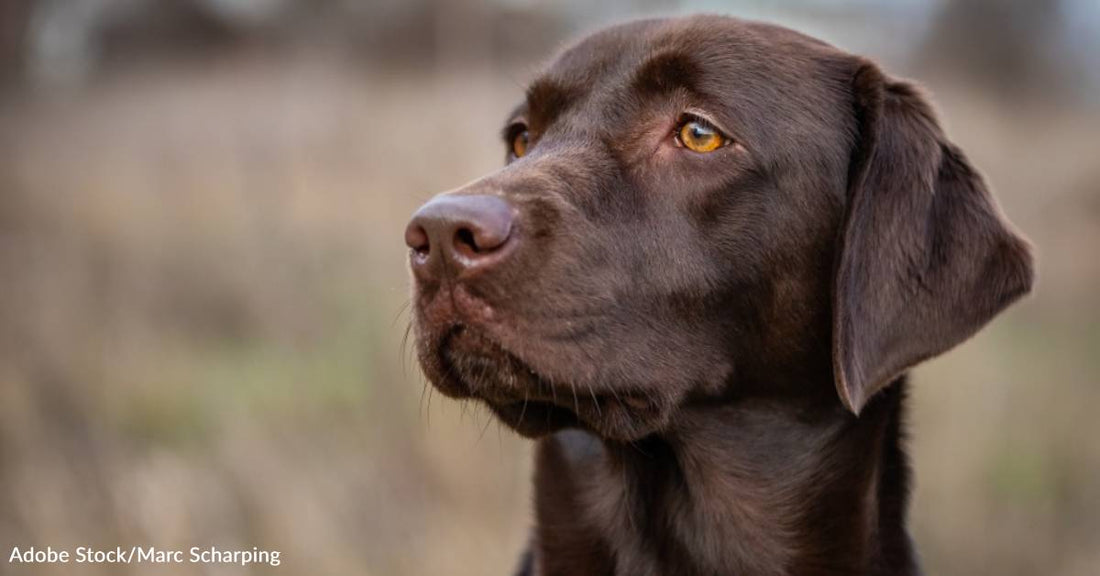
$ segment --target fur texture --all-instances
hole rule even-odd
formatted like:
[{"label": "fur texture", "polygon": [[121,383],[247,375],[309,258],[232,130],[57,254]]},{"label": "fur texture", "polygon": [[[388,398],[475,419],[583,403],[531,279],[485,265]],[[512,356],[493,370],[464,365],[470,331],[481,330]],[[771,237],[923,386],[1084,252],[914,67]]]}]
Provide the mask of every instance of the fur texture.
[{"label": "fur texture", "polygon": [[[518,573],[537,576],[910,575],[918,572],[905,527],[909,474],[903,450],[904,371],[966,339],[1032,286],[1031,250],[1004,219],[979,175],[943,133],[924,97],[911,84],[888,77],[875,64],[785,28],[721,17],[639,21],[598,32],[563,52],[536,81],[506,123],[506,139],[527,130],[527,153],[491,175],[447,195],[498,195],[514,208],[510,251],[491,265],[459,273],[445,267],[414,269],[414,326],[420,363],[434,385],[449,396],[478,398],[519,433],[537,439],[535,528]],[[695,116],[706,120],[731,138],[731,144],[704,155],[676,144],[677,127]]]}]

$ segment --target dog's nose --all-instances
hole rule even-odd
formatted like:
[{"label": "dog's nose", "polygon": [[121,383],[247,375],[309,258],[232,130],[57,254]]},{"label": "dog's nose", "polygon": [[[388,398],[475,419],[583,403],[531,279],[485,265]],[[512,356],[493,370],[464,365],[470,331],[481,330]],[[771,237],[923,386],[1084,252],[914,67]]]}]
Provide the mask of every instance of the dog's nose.
[{"label": "dog's nose", "polygon": [[413,251],[412,263],[415,272],[432,276],[442,273],[440,263],[447,272],[456,275],[468,270],[488,268],[501,260],[507,246],[513,239],[513,224],[512,207],[500,197],[481,195],[442,195],[426,203],[414,214],[405,231],[405,242]]}]

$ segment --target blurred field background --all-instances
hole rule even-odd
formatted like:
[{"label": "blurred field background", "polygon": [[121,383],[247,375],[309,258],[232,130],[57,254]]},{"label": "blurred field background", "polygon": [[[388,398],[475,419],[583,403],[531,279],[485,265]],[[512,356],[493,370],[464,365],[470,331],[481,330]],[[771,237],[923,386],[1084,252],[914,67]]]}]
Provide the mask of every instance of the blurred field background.
[{"label": "blurred field background", "polygon": [[430,394],[402,343],[407,323],[404,222],[422,200],[499,167],[503,157],[497,128],[540,64],[562,43],[600,25],[639,15],[708,10],[777,21],[880,60],[894,73],[920,78],[935,96],[951,135],[987,175],[1008,214],[1036,242],[1042,267],[1038,292],[963,347],[914,371],[911,427],[915,471],[914,533],[929,575],[1100,575],[1100,6],[1091,0],[825,1],[770,2],[467,0],[0,0],[0,551],[22,546],[258,547],[282,551],[282,566],[67,567],[0,565],[0,574],[347,574],[392,576],[508,574],[528,534],[529,446],[498,427],[484,411]]}]

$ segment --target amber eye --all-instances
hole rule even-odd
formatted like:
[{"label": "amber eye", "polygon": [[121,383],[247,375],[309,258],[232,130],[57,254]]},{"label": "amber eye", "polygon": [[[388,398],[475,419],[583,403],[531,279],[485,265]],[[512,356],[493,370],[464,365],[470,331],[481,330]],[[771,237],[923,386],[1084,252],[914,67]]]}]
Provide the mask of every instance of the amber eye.
[{"label": "amber eye", "polygon": [[526,130],[520,130],[512,137],[511,146],[512,154],[517,158],[523,157],[527,152],[529,137],[529,132]]},{"label": "amber eye", "polygon": [[695,152],[704,153],[711,152],[727,144],[729,140],[722,133],[712,126],[698,119],[690,119],[681,125],[676,135],[677,143]]}]

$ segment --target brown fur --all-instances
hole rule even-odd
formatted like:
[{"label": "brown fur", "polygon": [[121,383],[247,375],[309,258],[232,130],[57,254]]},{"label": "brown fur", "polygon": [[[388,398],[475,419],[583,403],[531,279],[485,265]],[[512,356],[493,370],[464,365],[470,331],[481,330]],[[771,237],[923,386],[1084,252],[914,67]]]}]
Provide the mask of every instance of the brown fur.
[{"label": "brown fur", "polygon": [[[519,573],[539,576],[910,575],[919,573],[905,527],[909,472],[902,448],[906,369],[963,341],[1032,286],[1030,249],[1004,219],[978,173],[944,135],[924,97],[910,84],[889,78],[872,63],[785,28],[708,16],[635,22],[601,31],[565,51],[535,83],[504,129],[508,139],[525,126],[531,135],[526,156],[448,196],[497,196],[513,208],[506,248],[488,265],[461,269],[414,260],[414,325],[421,364],[434,385],[449,396],[478,398],[519,433],[537,438],[536,525]],[[736,143],[703,156],[673,145],[672,133],[686,111],[706,115]],[[413,220],[417,243],[428,238]]]}]

